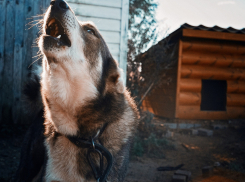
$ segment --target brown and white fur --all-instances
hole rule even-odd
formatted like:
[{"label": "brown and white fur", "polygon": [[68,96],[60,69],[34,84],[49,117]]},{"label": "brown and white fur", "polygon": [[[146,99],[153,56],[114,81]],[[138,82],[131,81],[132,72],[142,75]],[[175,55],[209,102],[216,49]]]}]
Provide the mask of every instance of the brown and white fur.
[{"label": "brown and white fur", "polygon": [[[103,126],[107,123],[107,126],[99,138],[100,144],[109,150],[113,157],[113,165],[107,180],[112,182],[123,181],[125,176],[128,162],[130,145],[137,125],[137,121],[138,113],[135,105],[124,85],[122,77],[122,71],[118,66],[117,62],[113,59],[105,42],[95,25],[91,22],[79,22],[70,8],[64,0],[57,0],[52,2],[46,13],[44,18],[43,33],[39,40],[39,47],[44,57],[42,63],[41,86],[41,95],[44,108],[44,142],[45,154],[44,161],[38,173],[33,181],[38,180],[49,182],[55,181],[62,182],[76,182],[95,181],[92,171],[86,159],[87,149],[76,147],[66,136],[72,136],[84,138],[98,134]],[[20,171],[24,171],[23,166],[16,176],[21,176]],[[66,34],[62,41],[59,34]]]}]

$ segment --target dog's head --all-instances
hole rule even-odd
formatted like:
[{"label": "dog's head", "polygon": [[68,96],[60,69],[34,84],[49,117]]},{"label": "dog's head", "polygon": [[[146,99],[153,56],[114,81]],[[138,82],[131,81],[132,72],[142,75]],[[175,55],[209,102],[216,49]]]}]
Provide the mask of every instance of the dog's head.
[{"label": "dog's head", "polygon": [[53,79],[53,85],[60,83],[60,78],[64,84],[64,80],[66,80],[75,88],[72,89],[78,89],[82,92],[90,92],[90,94],[104,93],[108,91],[115,91],[120,93],[124,92],[124,87],[122,81],[121,71],[118,67],[117,62],[113,59],[105,42],[95,25],[91,22],[79,22],[75,16],[74,13],[69,6],[64,0],[52,0],[47,11],[44,18],[43,33],[39,40],[39,47],[46,58],[43,63],[44,75],[43,77],[49,77],[48,80]]}]

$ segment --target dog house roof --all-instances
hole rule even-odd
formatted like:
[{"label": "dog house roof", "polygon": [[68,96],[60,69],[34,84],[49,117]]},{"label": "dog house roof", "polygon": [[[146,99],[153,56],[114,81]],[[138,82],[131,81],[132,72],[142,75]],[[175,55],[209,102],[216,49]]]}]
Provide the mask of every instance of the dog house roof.
[{"label": "dog house roof", "polygon": [[178,31],[180,29],[186,29],[201,30],[212,31],[221,32],[234,33],[245,34],[245,28],[241,29],[236,29],[232,27],[224,28],[220,27],[216,25],[212,27],[208,27],[203,25],[195,26],[193,26],[189,24],[186,23],[182,25],[181,26],[180,28],[175,31]]}]

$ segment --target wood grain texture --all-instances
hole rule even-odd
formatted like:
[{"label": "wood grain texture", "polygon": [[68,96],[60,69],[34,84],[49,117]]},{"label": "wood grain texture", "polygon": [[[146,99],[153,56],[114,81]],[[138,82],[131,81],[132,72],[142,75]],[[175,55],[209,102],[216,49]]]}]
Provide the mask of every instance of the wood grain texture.
[{"label": "wood grain texture", "polygon": [[177,70],[178,68],[177,75],[177,81],[176,96],[176,102],[175,117],[178,118],[179,118],[179,102],[180,86],[181,73],[182,67],[181,68],[182,62],[182,57],[183,43],[180,39],[179,44],[178,60],[178,66]]},{"label": "wood grain texture", "polygon": [[245,80],[245,69],[227,68],[208,67],[192,65],[182,65],[181,73],[181,77],[184,78],[194,78],[205,79],[224,80]]},{"label": "wood grain texture", "polygon": [[240,68],[245,68],[245,55],[224,54],[215,54],[199,52],[193,52],[189,51],[182,54],[182,64],[205,65],[203,66],[225,67]]},{"label": "wood grain texture", "polygon": [[114,7],[121,8],[121,0],[67,0],[68,3],[86,4],[99,6]]},{"label": "wood grain texture", "polygon": [[4,68],[4,58],[5,36],[5,20],[6,4],[6,0],[1,0],[0,3],[0,10],[1,8],[0,15],[0,48],[0,124],[2,123],[3,113],[3,100],[4,96],[3,93],[4,93],[3,89],[3,85],[4,79],[3,80]]},{"label": "wood grain texture", "polygon": [[228,80],[227,83],[227,93],[244,93],[245,95],[245,81],[232,80]]},{"label": "wood grain texture", "polygon": [[104,31],[100,31],[101,34],[106,42],[107,43],[113,43],[115,44],[120,43],[120,32],[114,32]]},{"label": "wood grain texture", "polygon": [[119,43],[113,44],[115,43],[107,43],[107,45],[111,53],[111,54],[119,56],[120,52],[120,44]]},{"label": "wood grain texture", "polygon": [[223,53],[227,54],[232,53],[230,54],[244,55],[245,53],[245,45],[242,44],[232,43],[233,42],[227,43],[215,41],[211,41],[203,40],[204,41],[196,40],[189,40],[187,41],[183,41],[183,52],[188,51],[198,52],[207,53]]},{"label": "wood grain texture", "polygon": [[245,94],[227,94],[227,106],[243,107],[245,107]]},{"label": "wood grain texture", "polygon": [[14,124],[19,122],[21,117],[20,116],[22,112],[21,101],[21,95],[22,87],[21,83],[22,79],[22,58],[23,46],[24,28],[23,24],[24,20],[24,16],[23,12],[24,8],[24,0],[18,0],[18,3],[16,3],[15,8],[15,27],[14,31],[15,35],[14,50],[13,69],[13,97],[12,116]]},{"label": "wood grain texture", "polygon": [[[15,1],[7,1],[6,4],[6,14],[5,33],[4,54],[4,58],[3,83],[3,95],[2,99],[3,105],[2,104],[3,110],[3,122],[11,122],[12,120],[12,115],[13,95],[13,69],[14,49],[14,41],[15,37],[14,33],[15,25]],[[6,22],[12,20],[10,24]]]},{"label": "wood grain texture", "polygon": [[[34,16],[33,1],[31,0],[25,0],[24,5],[24,15],[25,15],[23,24],[24,28],[24,37],[23,46],[24,48],[22,58],[22,89],[27,81],[27,79],[28,73],[31,71],[28,68],[32,61],[32,49],[33,35],[31,26],[33,26],[32,22],[33,20],[32,16]],[[28,120],[22,114],[21,123],[28,123]]]},{"label": "wood grain texture", "polygon": [[32,59],[28,66],[29,68],[29,65],[38,60],[40,58],[36,55],[40,54],[38,45],[37,40],[40,35],[41,35],[42,31],[41,29],[42,25],[37,22],[43,18],[43,16],[41,16],[43,13],[43,9],[46,9],[43,6],[43,1],[41,0],[38,1],[35,1],[33,4],[33,9],[34,13],[33,18],[34,22],[33,23],[34,26],[31,28],[33,36],[32,39]]},{"label": "wood grain texture", "polygon": [[106,18],[111,19],[120,20],[121,18],[121,8],[103,7],[91,5],[83,4],[69,3],[70,6],[73,10],[76,15],[80,15],[90,17]]},{"label": "wood grain texture", "polygon": [[201,92],[202,84],[202,83],[201,79],[188,79],[182,78],[180,81],[180,91],[195,92]]},{"label": "wood grain texture", "polygon": [[100,31],[111,31],[120,32],[121,30],[121,21],[119,20],[110,19],[102,18],[89,17],[83,16],[77,16],[78,20],[81,21],[92,21]]},{"label": "wood grain texture", "polygon": [[227,32],[209,31],[201,30],[183,29],[183,36],[188,37],[198,38],[215,39],[228,40],[241,41],[245,41],[245,34],[227,33]]},{"label": "wood grain texture", "polygon": [[219,120],[223,120],[240,118],[244,118],[245,116],[245,107],[227,107],[226,111],[200,111],[200,106],[179,106],[179,112],[178,114],[179,118],[184,119],[206,119]]},{"label": "wood grain texture", "polygon": [[195,92],[180,92],[179,101],[179,105],[196,105],[200,106],[201,102],[201,93]]},{"label": "wood grain texture", "polygon": [[120,43],[120,54],[119,63],[119,67],[123,69],[124,71],[123,79],[126,86],[126,82],[127,62],[127,41],[128,27],[128,23],[129,5],[129,0],[122,0],[122,4],[121,19]]}]

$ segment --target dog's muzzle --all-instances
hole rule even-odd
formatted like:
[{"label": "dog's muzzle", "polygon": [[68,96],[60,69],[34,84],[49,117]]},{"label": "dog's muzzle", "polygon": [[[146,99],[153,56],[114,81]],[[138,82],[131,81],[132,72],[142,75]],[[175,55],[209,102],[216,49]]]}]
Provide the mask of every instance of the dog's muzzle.
[{"label": "dog's muzzle", "polygon": [[65,13],[70,10],[70,9],[67,3],[63,0],[52,0],[50,4],[50,11],[48,12],[49,14],[46,22],[45,29],[46,37],[44,38],[48,38],[49,41],[47,42],[51,42],[47,45],[54,46],[66,46],[70,47],[71,46],[71,42],[68,35],[67,34],[65,23],[66,23],[64,17]]}]

